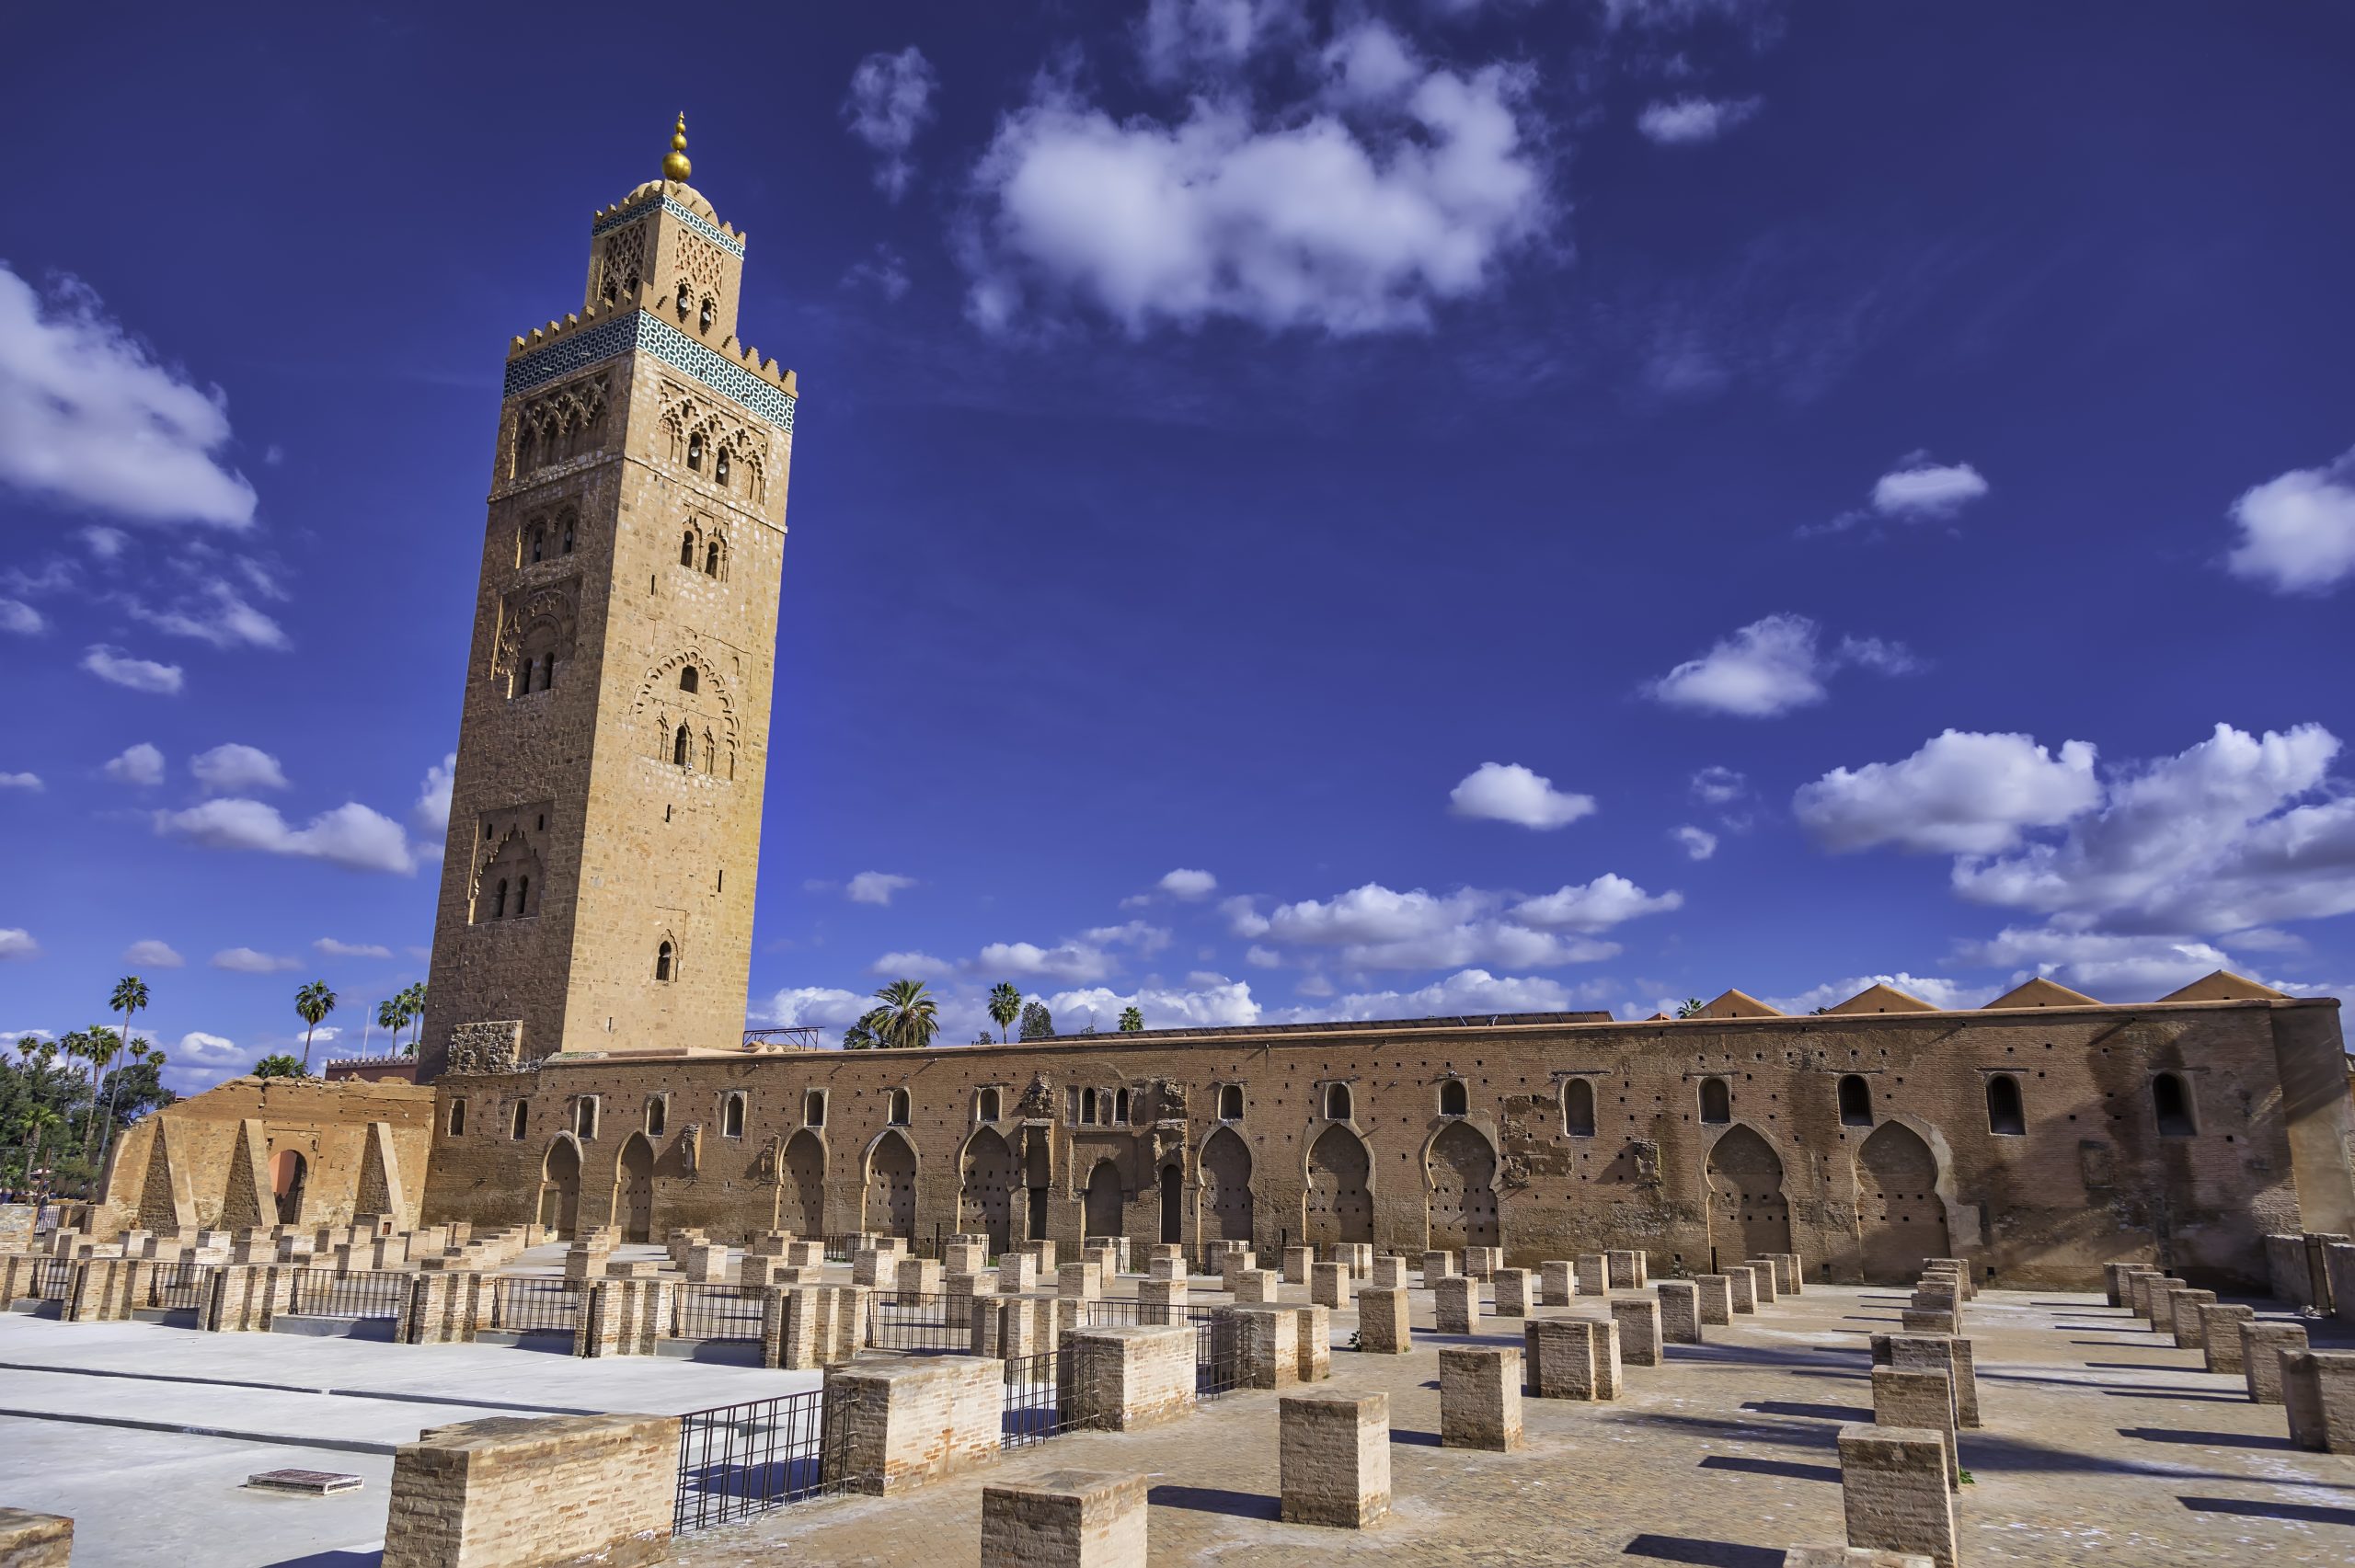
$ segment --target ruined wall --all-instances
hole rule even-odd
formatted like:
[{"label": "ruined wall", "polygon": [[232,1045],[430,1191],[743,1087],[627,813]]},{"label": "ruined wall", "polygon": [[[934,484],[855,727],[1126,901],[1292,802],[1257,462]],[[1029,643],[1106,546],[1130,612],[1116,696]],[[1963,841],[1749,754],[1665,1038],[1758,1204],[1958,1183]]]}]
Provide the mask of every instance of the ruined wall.
[{"label": "ruined wall", "polygon": [[[443,1079],[442,1101],[466,1100],[465,1136],[437,1136],[426,1217],[498,1223],[548,1218],[566,1202],[580,1224],[705,1227],[724,1239],[760,1230],[1041,1233],[1066,1244],[1109,1229],[1139,1240],[1369,1241],[1386,1252],[1494,1243],[1517,1265],[1614,1246],[1644,1246],[1661,1271],[1791,1250],[1824,1278],[1899,1277],[1924,1255],[1961,1255],[2016,1284],[2085,1284],[2109,1260],[2159,1257],[2187,1276],[2250,1283],[2265,1276],[2257,1237],[2342,1211],[2349,1202],[2348,1100],[2315,1086],[2344,1083],[2335,1001],[2233,1001],[1794,1018],[1363,1028],[1064,1038],[1033,1045],[766,1057],[565,1060],[525,1073]],[[2184,1084],[2188,1122],[2163,1132],[2152,1082],[2163,1071]],[[2020,1132],[1993,1130],[1988,1081],[2002,1076],[2019,1091]],[[1841,1080],[1863,1080],[1870,1106],[1843,1117]],[[1591,1131],[1566,1113],[1577,1082],[1592,1097]],[[1128,1125],[1086,1124],[1086,1090],[1108,1122],[1127,1091]],[[1241,1118],[1220,1117],[1226,1085],[1243,1089]],[[728,1096],[741,1093],[742,1131],[730,1136]],[[907,1126],[891,1126],[894,1092],[906,1093]]]},{"label": "ruined wall", "polygon": [[[397,1082],[246,1077],[167,1107],[125,1131],[111,1154],[98,1223],[109,1236],[132,1226],[167,1232],[185,1227],[236,1229],[271,1224],[342,1225],[360,1214],[394,1213],[405,1228],[417,1223],[432,1143],[433,1089]],[[273,1160],[284,1150],[301,1158],[299,1190],[281,1207],[272,1181]]]}]

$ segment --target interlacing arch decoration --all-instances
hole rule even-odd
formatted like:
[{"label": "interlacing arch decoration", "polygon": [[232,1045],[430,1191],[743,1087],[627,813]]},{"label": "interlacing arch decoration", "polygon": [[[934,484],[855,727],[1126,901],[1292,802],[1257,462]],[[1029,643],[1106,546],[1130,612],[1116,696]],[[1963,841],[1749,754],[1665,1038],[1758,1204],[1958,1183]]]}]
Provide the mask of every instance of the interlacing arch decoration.
[{"label": "interlacing arch decoration", "polygon": [[769,441],[760,429],[705,402],[677,383],[664,383],[655,438],[661,454],[715,486],[743,498],[748,505],[757,507],[764,502]]},{"label": "interlacing arch decoration", "polygon": [[599,296],[605,304],[612,305],[636,300],[641,287],[645,267],[645,223],[630,225],[607,236],[599,247]]},{"label": "interlacing arch decoration", "polygon": [[[687,767],[722,780],[734,779],[740,744],[737,716],[727,681],[712,659],[696,649],[681,650],[649,671],[630,710],[630,720],[649,748],[648,754],[666,764]],[[689,668],[697,672],[689,690],[682,676]],[[683,730],[686,738],[683,752],[680,738]]]},{"label": "interlacing arch decoration", "polygon": [[710,519],[695,514],[683,526],[678,561],[681,567],[699,571],[715,579],[723,579],[728,576],[730,549],[725,530]]},{"label": "interlacing arch decoration", "polygon": [[569,663],[576,645],[578,578],[511,590],[502,602],[490,676],[509,698],[520,697],[552,687],[561,667]]},{"label": "interlacing arch decoration", "polygon": [[495,838],[478,841],[469,900],[469,919],[472,923],[520,918],[539,913],[543,875],[540,857],[522,827],[518,826]]},{"label": "interlacing arch decoration", "polygon": [[528,474],[603,449],[607,400],[605,378],[601,374],[573,382],[534,399],[518,410],[512,441],[510,478],[522,478]]}]

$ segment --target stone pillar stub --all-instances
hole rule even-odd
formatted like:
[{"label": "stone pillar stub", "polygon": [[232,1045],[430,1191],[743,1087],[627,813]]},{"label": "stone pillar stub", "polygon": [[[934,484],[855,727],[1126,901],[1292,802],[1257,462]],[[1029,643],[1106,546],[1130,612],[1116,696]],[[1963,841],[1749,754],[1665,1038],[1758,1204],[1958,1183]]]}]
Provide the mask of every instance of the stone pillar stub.
[{"label": "stone pillar stub", "polygon": [[1388,1394],[1376,1392],[1355,1398],[1286,1396],[1281,1402],[1280,1516],[1288,1523],[1361,1529],[1389,1511],[1391,1498]]}]

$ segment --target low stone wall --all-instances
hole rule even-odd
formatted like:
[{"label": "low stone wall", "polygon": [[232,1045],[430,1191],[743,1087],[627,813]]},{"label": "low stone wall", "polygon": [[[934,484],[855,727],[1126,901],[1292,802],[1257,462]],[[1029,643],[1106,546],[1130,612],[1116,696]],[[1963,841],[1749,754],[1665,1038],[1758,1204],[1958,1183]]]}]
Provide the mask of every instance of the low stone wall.
[{"label": "low stone wall", "polygon": [[504,1417],[429,1429],[396,1451],[383,1568],[535,1568],[586,1560],[614,1568],[660,1562],[667,1553],[677,1481],[680,1422],[676,1416],[616,1414],[533,1419]]}]

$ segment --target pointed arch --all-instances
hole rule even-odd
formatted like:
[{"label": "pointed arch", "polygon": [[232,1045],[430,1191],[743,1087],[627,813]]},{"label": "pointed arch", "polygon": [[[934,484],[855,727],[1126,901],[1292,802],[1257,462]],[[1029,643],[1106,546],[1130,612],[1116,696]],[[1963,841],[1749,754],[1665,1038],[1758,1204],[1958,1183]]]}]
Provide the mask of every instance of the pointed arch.
[{"label": "pointed arch", "polygon": [[1347,1127],[1329,1124],[1308,1150],[1303,1234],[1309,1246],[1373,1242],[1372,1161],[1365,1143]]},{"label": "pointed arch", "polygon": [[563,1133],[554,1139],[544,1156],[538,1212],[541,1224],[568,1241],[577,1234],[580,1174],[582,1166],[580,1145],[570,1133]]},{"label": "pointed arch", "polygon": [[616,1158],[615,1183],[614,1222],[626,1242],[649,1243],[654,1233],[654,1206],[653,1175],[657,1154],[651,1142],[642,1131],[634,1131],[625,1142]]},{"label": "pointed arch", "polygon": [[1709,1241],[1718,1265],[1733,1265],[1750,1258],[1793,1251],[1783,1161],[1762,1134],[1748,1124],[1734,1124],[1713,1141],[1705,1166],[1709,1195]]},{"label": "pointed arch", "polygon": [[807,1127],[796,1132],[785,1148],[781,1163],[781,1195],[784,1207],[783,1221],[803,1237],[821,1238],[825,1234],[824,1202],[825,1146],[820,1135]]},{"label": "pointed arch", "polygon": [[1198,1160],[1209,1230],[1213,1231],[1212,1240],[1249,1242],[1253,1240],[1254,1202],[1251,1187],[1253,1159],[1242,1137],[1230,1126],[1221,1126],[1212,1132],[1203,1144]]},{"label": "pointed arch", "polygon": [[914,1236],[915,1185],[918,1163],[915,1149],[899,1127],[887,1128],[869,1147],[867,1161],[862,1230],[912,1240]]},{"label": "pointed arch", "polygon": [[1855,1151],[1856,1209],[1863,1276],[1867,1283],[1907,1283],[1917,1277],[1925,1258],[1952,1255],[1936,1156],[1922,1136],[1900,1120],[1884,1120]]},{"label": "pointed arch", "polygon": [[1483,1132],[1465,1121],[1451,1121],[1427,1145],[1425,1162],[1429,1247],[1453,1252],[1467,1247],[1493,1247],[1500,1245],[1497,1195],[1494,1184],[1498,1162],[1495,1151]]},{"label": "pointed arch", "polygon": [[987,1235],[993,1256],[1009,1250],[1012,1238],[1013,1194],[1019,1185],[1017,1163],[1011,1148],[993,1127],[982,1127],[968,1140],[960,1159],[959,1224],[964,1232]]},{"label": "pointed arch", "polygon": [[1090,1173],[1084,1193],[1083,1240],[1123,1236],[1123,1186],[1117,1164],[1109,1157],[1099,1159]]}]

